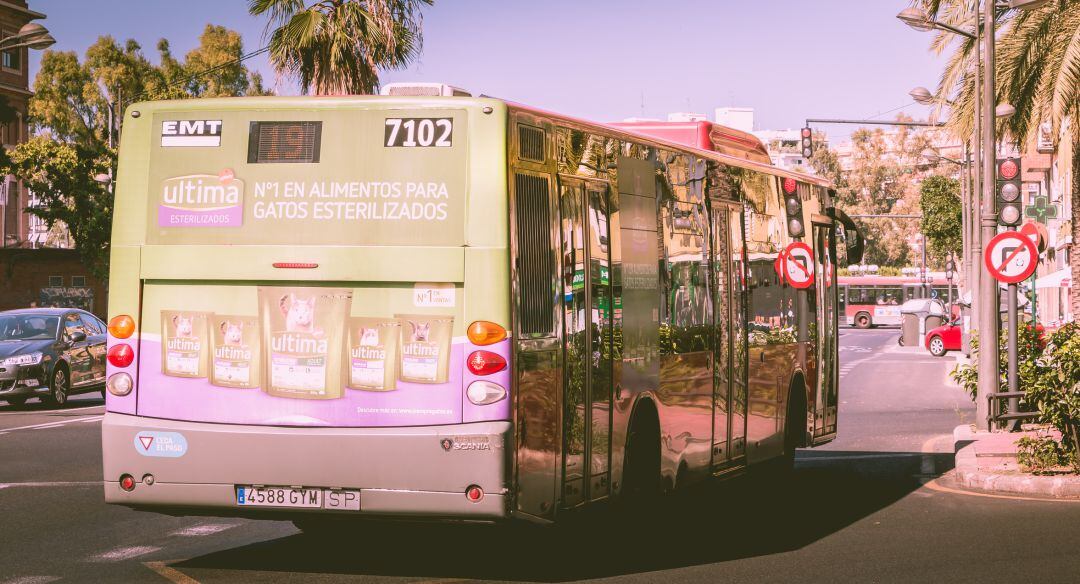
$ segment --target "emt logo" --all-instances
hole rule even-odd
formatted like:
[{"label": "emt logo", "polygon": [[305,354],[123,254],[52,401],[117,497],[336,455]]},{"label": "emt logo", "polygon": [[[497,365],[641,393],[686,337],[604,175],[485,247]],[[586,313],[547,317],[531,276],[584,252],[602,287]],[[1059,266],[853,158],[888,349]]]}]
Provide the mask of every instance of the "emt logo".
[{"label": "emt logo", "polygon": [[162,122],[161,147],[220,147],[222,129],[223,125],[221,120],[168,120]]}]

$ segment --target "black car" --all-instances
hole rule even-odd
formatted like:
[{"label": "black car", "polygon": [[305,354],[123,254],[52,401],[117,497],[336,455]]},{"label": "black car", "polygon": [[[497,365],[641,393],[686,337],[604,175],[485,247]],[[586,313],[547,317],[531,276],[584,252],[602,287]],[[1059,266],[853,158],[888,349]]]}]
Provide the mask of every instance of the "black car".
[{"label": "black car", "polygon": [[0,313],[0,400],[20,406],[30,398],[37,397],[49,405],[63,406],[71,394],[101,391],[103,396],[106,368],[106,325],[94,315],[79,309],[42,308],[5,311]]}]

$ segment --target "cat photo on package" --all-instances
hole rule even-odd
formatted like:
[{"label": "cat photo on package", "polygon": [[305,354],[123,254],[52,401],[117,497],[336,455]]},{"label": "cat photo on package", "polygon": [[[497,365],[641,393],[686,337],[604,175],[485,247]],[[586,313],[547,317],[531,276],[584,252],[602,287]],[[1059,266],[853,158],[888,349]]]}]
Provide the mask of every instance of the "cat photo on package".
[{"label": "cat photo on package", "polygon": [[304,287],[259,287],[258,291],[265,357],[263,388],[269,395],[301,399],[336,399],[344,396],[341,372],[346,323],[351,307],[351,289]]},{"label": "cat photo on package", "polygon": [[245,388],[257,388],[260,384],[261,341],[258,317],[213,314],[211,321],[212,354],[210,376],[211,384],[222,387]]},{"label": "cat photo on package", "polygon": [[453,329],[453,316],[443,315],[417,315],[399,314],[395,316],[401,324],[401,338],[399,380],[406,382],[430,384],[446,383],[448,379],[449,360]]},{"label": "cat photo on package", "polygon": [[351,389],[373,391],[390,391],[396,389],[400,324],[397,320],[383,318],[355,317],[349,319],[348,348],[346,359],[346,385]]},{"label": "cat photo on package", "polygon": [[163,310],[161,314],[162,324],[162,373],[170,376],[192,378],[207,378],[207,364],[209,352],[209,340],[207,332],[208,316],[206,312]]}]

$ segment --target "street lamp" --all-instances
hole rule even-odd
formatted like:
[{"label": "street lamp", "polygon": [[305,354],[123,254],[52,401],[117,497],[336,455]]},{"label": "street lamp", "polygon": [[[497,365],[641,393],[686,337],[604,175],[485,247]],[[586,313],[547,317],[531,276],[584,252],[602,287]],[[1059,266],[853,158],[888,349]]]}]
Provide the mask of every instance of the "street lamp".
[{"label": "street lamp", "polygon": [[[972,39],[977,50],[981,49],[982,73],[982,92],[976,103],[981,105],[982,112],[975,127],[979,149],[982,153],[982,197],[979,229],[973,229],[973,233],[979,237],[972,239],[981,255],[981,247],[995,236],[997,229],[997,218],[993,211],[995,204],[995,161],[997,152],[995,134],[995,117],[1015,114],[1015,107],[995,107],[995,23],[1001,12],[1016,9],[1031,9],[1040,5],[1047,0],[984,0],[980,7],[980,0],[974,0],[974,26],[971,32],[929,19],[924,12],[913,7],[903,10],[897,17],[915,30],[926,31],[934,29],[944,30]],[[999,361],[998,340],[1000,328],[998,286],[987,271],[976,267],[983,262],[974,262],[973,270],[978,279],[978,304],[978,329],[979,333],[978,380],[976,403],[976,424],[979,429],[989,430],[988,395],[999,390]],[[980,209],[978,205],[972,205],[972,220]],[[978,67],[976,67],[976,90],[979,84]],[[986,23],[986,27],[980,27],[980,22]]]},{"label": "street lamp", "polygon": [[897,18],[912,28],[921,32],[925,32],[936,29],[943,30],[957,34],[973,40],[975,39],[975,34],[953,26],[928,18],[925,12],[914,7],[910,7],[898,13]]},{"label": "street lamp", "polygon": [[45,49],[55,44],[56,40],[43,25],[31,22],[24,25],[20,28],[19,32],[14,35],[0,39],[0,49],[5,50],[24,47],[37,50]]},{"label": "street lamp", "polygon": [[1010,117],[1016,113],[1016,110],[1014,106],[1008,103],[1002,103],[997,105],[995,109],[995,117],[1000,118],[1005,118]]}]

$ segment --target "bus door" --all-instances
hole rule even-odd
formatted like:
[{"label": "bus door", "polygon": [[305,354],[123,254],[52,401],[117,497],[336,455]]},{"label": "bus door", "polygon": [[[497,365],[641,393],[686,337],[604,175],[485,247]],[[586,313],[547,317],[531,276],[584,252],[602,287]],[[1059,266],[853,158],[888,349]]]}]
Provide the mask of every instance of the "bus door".
[{"label": "bus door", "polygon": [[745,456],[747,388],[745,291],[743,225],[741,208],[737,205],[719,204],[712,207],[712,242],[711,246],[713,270],[714,308],[716,337],[714,367],[714,415],[712,461],[713,470],[721,470]]},{"label": "bus door", "polygon": [[564,507],[573,507],[585,502],[606,497],[610,490],[610,470],[612,382],[612,334],[614,310],[612,288],[611,241],[609,188],[606,182],[560,177],[560,219],[562,270],[564,384],[562,409],[563,457],[562,499]]},{"label": "bus door", "polygon": [[836,229],[833,223],[815,223],[813,227],[815,270],[818,280],[812,291],[817,294],[816,327],[819,332],[816,336],[817,388],[814,408],[813,441],[815,445],[826,442],[835,438],[837,426],[838,382],[838,365],[836,361],[838,353],[838,287],[836,271]]}]

